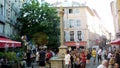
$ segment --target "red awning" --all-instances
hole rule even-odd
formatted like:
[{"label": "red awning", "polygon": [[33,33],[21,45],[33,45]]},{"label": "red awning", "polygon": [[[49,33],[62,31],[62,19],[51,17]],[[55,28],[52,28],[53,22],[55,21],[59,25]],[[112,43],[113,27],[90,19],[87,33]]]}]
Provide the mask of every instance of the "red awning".
[{"label": "red awning", "polygon": [[1,48],[14,47],[20,47],[21,46],[21,42],[14,41],[4,37],[0,37],[0,48]]},{"label": "red awning", "polygon": [[65,45],[68,46],[76,46],[77,45],[82,46],[86,46],[87,41],[86,43],[86,41],[81,41],[78,43],[77,43],[74,41],[68,41],[70,42],[65,42]]},{"label": "red awning", "polygon": [[115,45],[120,45],[120,39],[116,39],[116,40],[110,42],[110,44]]}]

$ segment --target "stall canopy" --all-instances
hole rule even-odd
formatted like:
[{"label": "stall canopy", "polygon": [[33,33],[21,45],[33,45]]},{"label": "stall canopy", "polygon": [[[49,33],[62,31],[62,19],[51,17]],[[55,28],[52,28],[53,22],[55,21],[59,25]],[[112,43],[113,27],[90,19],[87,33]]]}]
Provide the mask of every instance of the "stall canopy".
[{"label": "stall canopy", "polygon": [[68,46],[76,46],[77,45],[82,46],[86,46],[87,41],[86,43],[86,41],[81,41],[78,43],[77,43],[73,41],[68,41],[70,42],[65,42],[65,45]]},{"label": "stall canopy", "polygon": [[116,40],[110,42],[110,44],[115,45],[120,45],[120,39],[116,39]]},{"label": "stall canopy", "polygon": [[0,48],[1,48],[14,47],[20,47],[21,46],[21,42],[14,41],[5,37],[1,37],[0,35]]}]

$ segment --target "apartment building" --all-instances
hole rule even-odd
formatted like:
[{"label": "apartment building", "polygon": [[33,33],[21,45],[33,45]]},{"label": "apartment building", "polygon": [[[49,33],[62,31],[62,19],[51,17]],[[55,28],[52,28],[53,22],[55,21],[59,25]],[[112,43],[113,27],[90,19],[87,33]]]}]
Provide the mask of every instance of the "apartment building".
[{"label": "apartment building", "polygon": [[116,3],[116,7],[117,5],[116,9],[117,7],[118,18],[119,30],[120,32],[120,0],[117,0]]},{"label": "apartment building", "polygon": [[19,32],[18,33],[19,27],[20,24],[17,22],[17,18],[19,14],[20,9],[22,6],[23,0],[0,0],[0,36],[2,36],[9,37],[13,35],[17,35]]},{"label": "apartment building", "polygon": [[54,8],[55,7],[57,10],[59,14],[60,9],[61,5],[63,7],[64,15],[63,20],[64,18],[63,24],[64,22],[64,37],[65,45],[69,46],[80,47],[87,47],[87,48],[91,47],[95,45],[98,45],[100,41],[100,36],[105,35],[103,32],[104,29],[101,23],[101,20],[99,16],[96,11],[90,8],[84,4],[82,4],[75,2],[70,2],[67,1],[63,2],[57,2],[52,4]]},{"label": "apartment building", "polygon": [[111,11],[113,16],[113,21],[115,30],[116,38],[119,38],[120,36],[120,0],[115,0],[110,3],[111,7]]}]

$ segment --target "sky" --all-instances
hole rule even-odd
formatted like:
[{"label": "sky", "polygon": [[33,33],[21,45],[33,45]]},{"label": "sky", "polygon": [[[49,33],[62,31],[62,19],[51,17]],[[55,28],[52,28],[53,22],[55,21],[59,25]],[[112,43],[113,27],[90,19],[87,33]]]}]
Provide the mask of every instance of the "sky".
[{"label": "sky", "polygon": [[111,11],[110,2],[114,0],[87,0],[87,2],[90,7],[95,9],[98,13],[101,18],[101,19],[103,23],[104,27],[106,27],[106,29],[114,35],[115,34],[114,30],[113,19],[111,13]]},{"label": "sky", "polygon": [[[114,0],[66,0],[68,1],[72,1],[81,2],[85,2],[86,1],[88,6],[91,8],[95,9],[100,17],[101,17],[101,21],[102,21],[104,26],[108,31],[112,33],[113,36],[115,33],[114,31],[113,20],[111,13],[110,2]],[[53,3],[57,1],[59,2],[63,2],[65,0],[44,0],[47,1],[49,3]]]}]

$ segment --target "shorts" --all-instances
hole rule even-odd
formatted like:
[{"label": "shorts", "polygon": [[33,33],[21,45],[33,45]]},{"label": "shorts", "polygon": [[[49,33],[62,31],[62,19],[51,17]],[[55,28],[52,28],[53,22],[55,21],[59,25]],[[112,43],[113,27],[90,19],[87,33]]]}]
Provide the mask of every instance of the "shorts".
[{"label": "shorts", "polygon": [[39,66],[45,66],[45,61],[40,61],[39,64]]},{"label": "shorts", "polygon": [[98,61],[100,59],[101,61],[102,59],[101,55],[98,55]]}]

